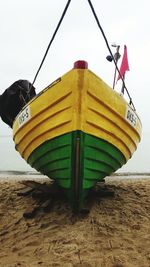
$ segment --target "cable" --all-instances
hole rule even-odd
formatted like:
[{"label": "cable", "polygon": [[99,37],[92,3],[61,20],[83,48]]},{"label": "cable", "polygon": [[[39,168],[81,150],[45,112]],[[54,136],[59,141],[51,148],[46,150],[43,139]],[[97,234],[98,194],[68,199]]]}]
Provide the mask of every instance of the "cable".
[{"label": "cable", "polygon": [[[118,67],[114,57],[110,48],[105,34],[101,26],[98,18],[95,11],[91,1],[89,0],[88,1],[89,4],[96,21],[101,32],[105,41],[107,47],[112,58],[116,68],[119,74],[123,84],[123,86],[126,91],[130,101],[130,106],[132,103],[132,105],[135,110],[135,107],[133,103],[132,99],[126,86],[123,78]],[[68,0],[68,1],[65,7],[61,17],[54,32],[47,48],[43,58],[40,65],[38,69],[31,85],[30,88],[30,90],[32,86],[33,86],[40,71],[46,57],[48,53],[50,47],[56,35],[61,24],[66,13],[68,8],[71,1],[72,0]]]},{"label": "cable", "polygon": [[68,0],[68,1],[65,7],[60,19],[54,32],[47,48],[43,58],[40,65],[34,78],[30,88],[31,90],[31,88],[34,84],[39,73],[46,57],[48,53],[50,47],[56,35],[59,28],[66,13],[68,8],[71,1],[72,0]]},{"label": "cable", "polygon": [[129,102],[131,106],[131,103],[135,111],[135,107],[132,101],[132,99],[127,88],[126,87],[125,83],[123,79],[119,69],[117,65],[114,57],[110,48],[105,34],[101,26],[98,18],[95,11],[91,1],[89,0],[88,1],[89,4],[93,14],[100,30],[102,34],[105,41],[106,45],[113,60],[116,68],[120,76],[123,83],[124,88],[126,91],[130,101],[131,102]]}]

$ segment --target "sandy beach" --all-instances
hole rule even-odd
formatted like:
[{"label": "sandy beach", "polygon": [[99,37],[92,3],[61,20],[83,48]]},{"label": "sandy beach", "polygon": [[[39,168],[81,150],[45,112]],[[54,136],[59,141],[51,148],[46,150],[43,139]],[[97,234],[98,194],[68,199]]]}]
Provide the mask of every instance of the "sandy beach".
[{"label": "sandy beach", "polygon": [[50,183],[50,181],[44,177],[17,175],[1,175],[0,183],[0,267],[35,267],[39,266],[46,267],[82,267],[150,267],[150,181],[150,177],[146,177],[138,175],[137,179],[129,176],[127,178],[122,176],[106,178],[105,184],[98,184],[97,189],[103,191],[103,189],[113,192],[113,194],[109,196],[102,195],[93,197],[89,214],[73,214],[67,202],[62,199],[57,199],[49,211],[41,209],[31,218],[24,217],[24,212],[32,206],[37,204],[37,199],[33,198],[31,194],[26,196],[21,196],[17,193],[25,187],[21,182],[25,180],[37,180],[41,182]]}]

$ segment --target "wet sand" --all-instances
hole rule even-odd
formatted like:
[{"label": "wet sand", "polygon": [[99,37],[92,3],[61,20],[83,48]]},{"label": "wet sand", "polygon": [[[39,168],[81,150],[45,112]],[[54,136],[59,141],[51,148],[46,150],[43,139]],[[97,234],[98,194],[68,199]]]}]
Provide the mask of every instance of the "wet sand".
[{"label": "wet sand", "polygon": [[37,180],[43,183],[43,178],[46,183],[50,183],[50,181],[44,177],[40,176],[16,175],[1,175],[0,181],[0,267],[35,267],[39,266],[46,267],[82,267],[150,267],[150,179],[145,179],[150,177],[138,176],[137,178],[128,176],[129,177],[117,176],[106,178],[106,184],[99,184],[97,188],[102,190],[105,189],[115,193],[110,196],[95,196],[92,200],[92,205],[88,214],[82,214],[74,215],[66,201],[58,198],[52,206],[50,211],[39,210],[33,218],[28,219],[23,217],[24,211],[37,202],[31,195],[23,196],[18,196],[18,191],[25,187],[19,182],[23,180]]}]

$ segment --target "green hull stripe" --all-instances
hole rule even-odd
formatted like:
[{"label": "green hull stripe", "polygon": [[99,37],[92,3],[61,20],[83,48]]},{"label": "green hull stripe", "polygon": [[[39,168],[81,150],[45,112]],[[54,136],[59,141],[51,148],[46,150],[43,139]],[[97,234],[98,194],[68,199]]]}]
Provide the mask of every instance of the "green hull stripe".
[{"label": "green hull stripe", "polygon": [[68,196],[72,206],[82,206],[85,196],[89,189],[93,187],[97,181],[99,181],[119,169],[122,165],[126,163],[126,160],[123,154],[114,146],[106,141],[90,135],[80,131],[73,131],[75,132],[68,133],[50,140],[46,142],[37,148],[33,152],[28,159],[28,163],[34,168],[38,171],[42,173],[55,180],[62,188],[66,189]]}]

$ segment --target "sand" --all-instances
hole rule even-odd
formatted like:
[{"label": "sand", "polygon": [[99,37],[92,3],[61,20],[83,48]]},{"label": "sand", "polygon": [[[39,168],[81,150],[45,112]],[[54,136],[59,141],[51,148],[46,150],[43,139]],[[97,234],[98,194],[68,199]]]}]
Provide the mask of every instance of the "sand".
[{"label": "sand", "polygon": [[[125,179],[127,177],[113,177],[106,180],[106,184],[97,185],[102,189],[104,187],[114,192],[112,196],[95,197],[92,201],[92,205],[89,213],[74,215],[66,201],[57,199],[49,212],[45,212],[41,208],[33,218],[28,219],[23,216],[26,209],[33,205],[36,200],[30,195],[26,196],[18,196],[17,191],[25,187],[19,181],[30,178],[28,177],[20,176],[1,177],[0,182],[0,267],[35,267],[40,266],[45,267],[49,266],[62,267],[141,267],[150,267],[150,180],[142,177]],[[33,175],[30,179],[37,179]],[[49,180],[45,179],[48,184]]]}]

